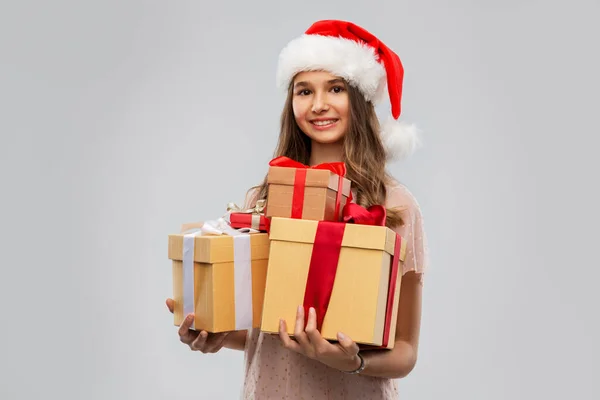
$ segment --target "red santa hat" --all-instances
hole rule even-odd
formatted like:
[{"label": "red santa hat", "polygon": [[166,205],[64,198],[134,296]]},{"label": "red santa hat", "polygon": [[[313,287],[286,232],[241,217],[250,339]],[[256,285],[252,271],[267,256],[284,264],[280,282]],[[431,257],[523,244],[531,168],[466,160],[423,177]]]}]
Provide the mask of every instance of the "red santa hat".
[{"label": "red santa hat", "polygon": [[403,65],[398,55],[389,48],[371,33],[351,22],[336,20],[323,20],[314,23],[303,35],[293,40],[281,51],[277,68],[277,86],[287,89],[296,74],[303,71],[324,70],[341,77],[360,91],[366,99],[376,105],[385,99],[386,87],[391,107],[391,116],[382,124],[380,133],[389,159],[403,159],[413,153],[419,144],[418,132],[414,125],[410,125],[400,122],[402,89],[404,73]]}]

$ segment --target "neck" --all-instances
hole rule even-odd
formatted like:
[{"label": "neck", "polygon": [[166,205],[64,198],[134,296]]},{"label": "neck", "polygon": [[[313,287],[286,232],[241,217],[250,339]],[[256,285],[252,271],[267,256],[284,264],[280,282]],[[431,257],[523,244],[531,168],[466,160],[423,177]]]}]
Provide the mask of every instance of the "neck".
[{"label": "neck", "polygon": [[325,144],[312,141],[311,146],[311,154],[309,163],[311,167],[312,166],[323,163],[337,162],[341,162],[343,157],[343,142],[331,143]]}]

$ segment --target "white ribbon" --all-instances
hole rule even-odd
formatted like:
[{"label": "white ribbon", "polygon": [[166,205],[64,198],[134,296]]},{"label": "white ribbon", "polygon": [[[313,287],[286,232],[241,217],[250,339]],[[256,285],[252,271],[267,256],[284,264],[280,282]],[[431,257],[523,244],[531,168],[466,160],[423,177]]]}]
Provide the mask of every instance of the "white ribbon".
[{"label": "white ribbon", "polygon": [[234,290],[235,312],[235,330],[251,329],[253,319],[251,254],[250,233],[259,231],[250,228],[236,229],[232,228],[223,217],[219,219],[205,222],[201,227],[184,232],[183,253],[183,302],[184,316],[195,312],[194,297],[194,245],[196,236],[209,235],[220,235],[225,234],[233,237],[234,247]]}]

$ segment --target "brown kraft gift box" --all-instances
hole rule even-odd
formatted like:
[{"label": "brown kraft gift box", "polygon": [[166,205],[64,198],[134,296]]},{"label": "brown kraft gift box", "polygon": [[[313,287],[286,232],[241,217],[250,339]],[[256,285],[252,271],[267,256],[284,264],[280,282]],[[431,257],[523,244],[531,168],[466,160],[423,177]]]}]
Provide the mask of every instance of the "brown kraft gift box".
[{"label": "brown kraft gift box", "polygon": [[[283,166],[287,162],[283,162],[278,165],[271,165],[268,170],[267,181],[268,187],[266,217],[281,217],[314,220],[341,221],[341,212],[350,197],[351,182],[346,178],[329,169],[301,167]],[[288,165],[302,165],[291,160]]]}]

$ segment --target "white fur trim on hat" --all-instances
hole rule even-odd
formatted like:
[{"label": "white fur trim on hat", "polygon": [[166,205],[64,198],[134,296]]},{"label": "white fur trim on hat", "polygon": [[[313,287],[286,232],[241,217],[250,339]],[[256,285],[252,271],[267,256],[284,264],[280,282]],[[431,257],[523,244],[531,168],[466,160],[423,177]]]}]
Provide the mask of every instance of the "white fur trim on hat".
[{"label": "white fur trim on hat", "polygon": [[319,35],[309,35],[305,34],[289,42],[280,54],[277,70],[277,86],[287,88],[291,81],[297,73],[304,71],[311,71],[324,70],[341,77],[360,90],[367,100],[376,104],[385,98],[387,85],[386,72],[383,66],[378,60],[374,49],[368,45],[344,38]]},{"label": "white fur trim on hat", "polygon": [[412,155],[421,145],[420,132],[415,125],[402,122],[396,120],[390,116],[382,125],[380,135],[387,153],[387,159],[396,161],[405,159]]}]

